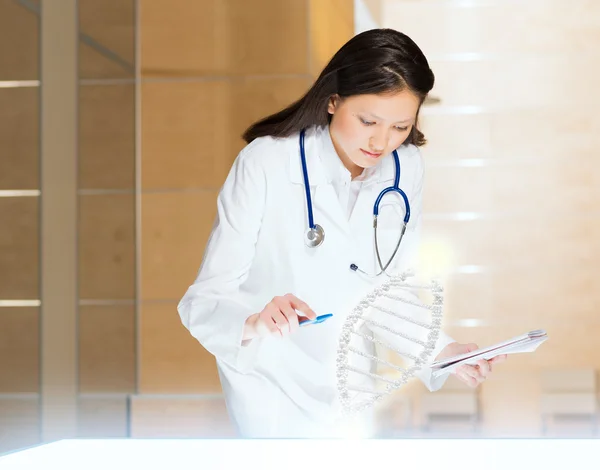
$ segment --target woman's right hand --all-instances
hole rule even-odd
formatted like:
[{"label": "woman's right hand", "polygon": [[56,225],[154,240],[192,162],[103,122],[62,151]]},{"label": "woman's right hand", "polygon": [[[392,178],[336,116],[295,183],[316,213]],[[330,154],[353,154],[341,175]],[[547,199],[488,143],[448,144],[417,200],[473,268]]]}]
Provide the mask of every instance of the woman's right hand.
[{"label": "woman's right hand", "polygon": [[261,312],[251,315],[246,321],[242,340],[246,342],[255,338],[269,336],[285,337],[298,329],[299,325],[299,317],[307,318],[312,320],[316,318],[316,313],[304,302],[291,294],[285,294],[287,295],[274,297],[265,307]]}]

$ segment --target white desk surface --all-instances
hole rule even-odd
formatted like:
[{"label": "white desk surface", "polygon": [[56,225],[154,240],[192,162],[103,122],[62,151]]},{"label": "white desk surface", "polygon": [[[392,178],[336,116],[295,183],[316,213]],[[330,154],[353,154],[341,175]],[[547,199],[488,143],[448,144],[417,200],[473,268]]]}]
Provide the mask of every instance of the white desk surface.
[{"label": "white desk surface", "polygon": [[424,439],[370,440],[225,440],[111,439],[91,440],[63,440],[20,451],[0,457],[0,470],[48,469],[59,470],[88,470],[97,469],[118,470],[175,469],[228,470],[242,469],[279,470],[376,470],[380,469],[433,470],[495,470],[518,469],[537,470],[556,469],[567,470],[600,469],[600,440],[534,439]]}]

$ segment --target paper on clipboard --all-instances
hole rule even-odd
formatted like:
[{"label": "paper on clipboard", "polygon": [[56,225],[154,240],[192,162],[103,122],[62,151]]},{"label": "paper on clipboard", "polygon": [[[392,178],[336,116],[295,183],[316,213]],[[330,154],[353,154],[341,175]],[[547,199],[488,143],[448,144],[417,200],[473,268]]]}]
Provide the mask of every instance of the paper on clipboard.
[{"label": "paper on clipboard", "polygon": [[549,338],[544,330],[534,330],[525,334],[491,346],[441,360],[433,363],[429,366],[431,368],[433,379],[452,372],[458,367],[465,364],[474,364],[479,360],[484,359],[488,360],[498,355],[530,352],[534,351]]}]

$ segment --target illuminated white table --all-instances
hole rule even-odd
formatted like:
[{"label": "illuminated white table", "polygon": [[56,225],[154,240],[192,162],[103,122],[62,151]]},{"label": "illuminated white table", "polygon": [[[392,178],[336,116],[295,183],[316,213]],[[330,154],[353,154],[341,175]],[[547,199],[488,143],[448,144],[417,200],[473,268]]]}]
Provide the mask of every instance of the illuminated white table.
[{"label": "illuminated white table", "polygon": [[419,470],[493,470],[600,469],[600,440],[555,440],[471,439],[339,440],[131,440],[64,440],[17,452],[0,457],[0,470],[48,469],[59,470],[88,470],[92,469],[113,470],[128,469],[132,470],[163,469],[240,470],[244,469],[259,470],[379,470],[396,469]]}]

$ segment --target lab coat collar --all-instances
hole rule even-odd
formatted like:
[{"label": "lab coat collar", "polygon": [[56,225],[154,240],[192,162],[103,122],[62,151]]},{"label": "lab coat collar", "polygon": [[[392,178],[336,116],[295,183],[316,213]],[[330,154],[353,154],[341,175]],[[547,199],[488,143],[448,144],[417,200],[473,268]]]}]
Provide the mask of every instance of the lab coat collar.
[{"label": "lab coat collar", "polygon": [[[331,183],[321,159],[320,153],[322,152],[322,147],[320,143],[320,138],[321,128],[314,127],[306,129],[305,138],[305,151],[306,163],[310,186],[317,186]],[[300,152],[299,133],[295,133],[292,138],[289,166],[290,174],[290,179],[293,183],[300,184],[304,184],[304,178]]]},{"label": "lab coat collar", "polygon": [[[313,127],[306,130],[305,141],[305,152],[310,186],[317,186],[330,183],[348,177],[349,171],[344,167],[335,150],[329,131],[329,126],[323,127]],[[393,180],[395,173],[393,156],[390,154],[383,157],[381,161],[374,167],[365,170],[359,179],[363,180],[363,186]],[[299,148],[299,134],[295,134],[293,149],[290,155],[290,178],[293,183],[304,184],[304,180]]]},{"label": "lab coat collar", "polygon": [[321,150],[319,155],[325,169],[329,182],[348,180],[350,179],[350,171],[346,168],[337,154],[332,141],[328,127],[318,129],[318,138]]}]

